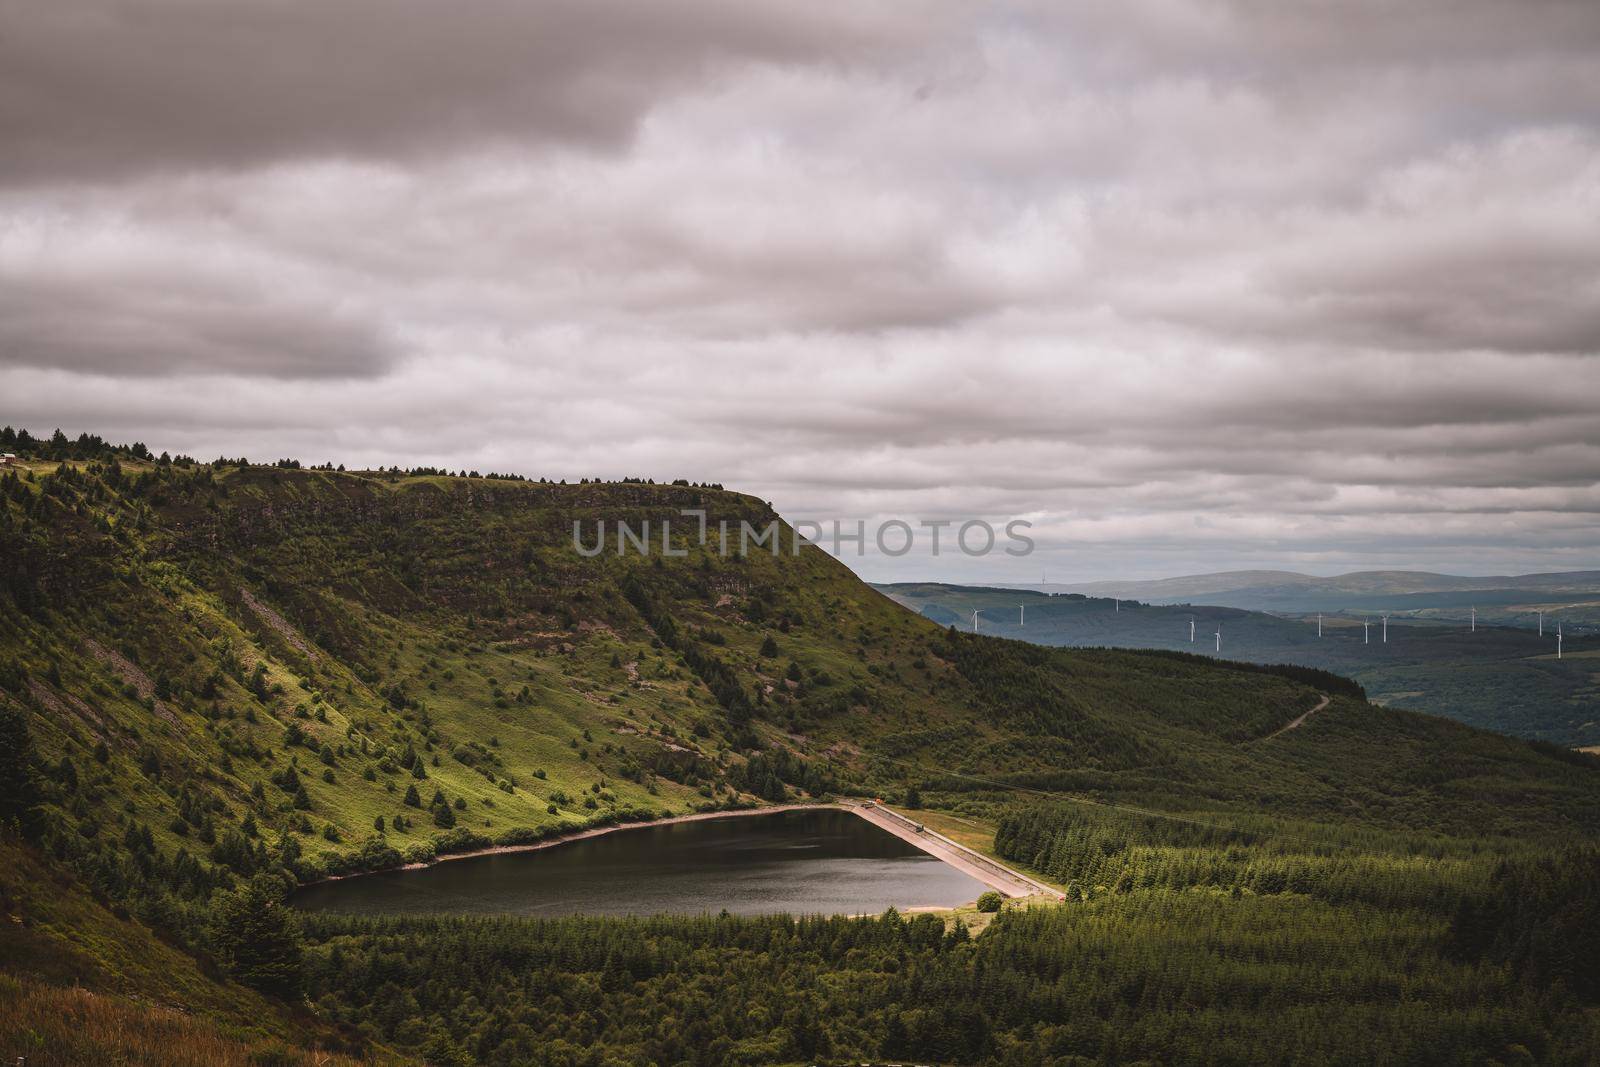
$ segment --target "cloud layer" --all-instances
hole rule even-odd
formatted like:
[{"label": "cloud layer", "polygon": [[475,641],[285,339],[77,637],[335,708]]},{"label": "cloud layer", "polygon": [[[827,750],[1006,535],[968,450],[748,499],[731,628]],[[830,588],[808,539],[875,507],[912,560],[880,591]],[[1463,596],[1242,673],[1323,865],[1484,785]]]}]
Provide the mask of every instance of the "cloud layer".
[{"label": "cloud layer", "polygon": [[175,451],[514,470],[557,477],[642,475],[715,479],[760,494],[799,518],[1023,516],[1036,521],[1036,558],[861,560],[865,573],[1015,580],[1149,575],[1226,566],[1411,566],[1484,571],[1600,566],[1600,11],[1588,0],[1434,0],[1280,5],[1214,0],[1145,0],[1114,5],[882,3],[833,10],[757,2],[473,4],[96,0],[55,7],[0,1],[0,422],[140,438]]}]

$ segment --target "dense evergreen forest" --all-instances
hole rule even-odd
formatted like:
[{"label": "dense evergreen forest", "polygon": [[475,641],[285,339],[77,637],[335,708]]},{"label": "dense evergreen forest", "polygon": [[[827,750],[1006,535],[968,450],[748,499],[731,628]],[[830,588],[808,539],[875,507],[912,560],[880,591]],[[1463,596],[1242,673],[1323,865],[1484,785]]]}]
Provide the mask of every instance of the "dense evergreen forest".
[{"label": "dense evergreen forest", "polygon": [[[1594,758],[1369,705],[1349,684],[1311,672],[1240,667],[1189,656],[1043,648],[943,629],[879,597],[822,552],[723,558],[678,530],[684,557],[579,556],[570,549],[572,520],[667,518],[692,505],[733,520],[776,521],[765,504],[711,486],[545,482],[152,456],[146,447],[10,435],[25,462],[0,478],[0,907],[18,920],[0,927],[0,1051],[49,1062],[306,1063],[313,1047],[374,1061],[454,1063],[772,1063],[901,1058],[948,1063],[1510,1060],[1592,1061],[1594,940],[1600,777]],[[302,917],[284,902],[294,886],[334,873],[387,868],[486,845],[523,843],[593,826],[832,794],[878,795],[959,817],[1001,856],[1061,886],[1069,901],[981,916],[533,921]],[[168,1055],[141,1061],[122,1043],[125,1030]]]},{"label": "dense evergreen forest", "polygon": [[701,917],[640,920],[361,920],[318,917],[309,927],[308,992],[332,1017],[424,1050],[433,1062],[502,1064],[785,1063],[879,1059],[945,1063],[1250,1063],[1593,1062],[1594,1021],[1569,990],[1523,980],[1497,958],[1452,954],[1449,920],[1427,911],[1335,906],[1307,897],[1133,891],[1063,907],[1006,912],[977,938],[932,916],[886,915],[878,920]]}]

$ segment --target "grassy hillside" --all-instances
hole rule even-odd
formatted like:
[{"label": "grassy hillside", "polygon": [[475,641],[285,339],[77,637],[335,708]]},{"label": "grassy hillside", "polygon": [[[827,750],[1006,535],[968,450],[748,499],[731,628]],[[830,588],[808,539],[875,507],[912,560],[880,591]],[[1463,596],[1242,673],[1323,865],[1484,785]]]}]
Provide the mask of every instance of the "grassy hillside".
[{"label": "grassy hillside", "polygon": [[[715,549],[718,524],[778,522],[763,502],[713,487],[630,483],[565,485],[494,478],[164,462],[91,446],[0,478],[0,724],[36,752],[0,766],[18,824],[87,889],[201,959],[211,958],[366,1041],[392,1042],[437,1062],[492,1061],[486,1050],[601,1041],[620,1063],[656,1056],[627,1025],[621,968],[671,976],[635,1005],[712,1019],[690,988],[714,997],[718,968],[739,965],[738,982],[834,979],[812,1007],[842,1021],[839,993],[887,973],[939,973],[952,991],[1002,962],[1036,1007],[1065,995],[1007,948],[914,962],[934,946],[898,931],[870,958],[848,954],[849,939],[878,936],[856,925],[829,949],[794,961],[755,924],[739,928],[768,954],[741,962],[714,927],[663,928],[653,962],[518,957],[490,967],[484,927],[453,927],[355,978],[341,970],[381,949],[388,928],[312,923],[304,964],[259,959],[242,968],[218,914],[246,915],[291,883],[492,844],[520,843],[591,824],[840,791],[909,799],[994,827],[1046,797],[1119,818],[1158,809],[1164,819],[1255,835],[1193,845],[1219,855],[1149,882],[1058,868],[1049,850],[997,838],[1015,860],[1080,888],[1097,911],[1047,921],[1059,944],[1098,945],[1198,902],[1108,898],[1205,892],[1282,898],[1212,922],[1246,952],[1259,919],[1289,951],[1301,933],[1354,920],[1327,907],[1417,913],[1406,934],[1444,963],[1450,907],[1488,893],[1494,863],[1600,834],[1600,775],[1594,759],[1366,703],[1336,679],[1169,653],[1050,648],[953,631],[874,592],[822,551],[725,557]],[[806,1045],[798,1015],[722,1017],[724,1061],[772,1062],[775,1055],[935,1055],[952,1034],[902,999],[863,1013],[835,1043]],[[1573,1042],[1568,1002],[1544,989],[1533,1008],[1491,1009],[1520,980],[1497,964],[1467,963],[1434,988],[1462,1010],[1455,1023],[1418,1008],[1453,1043]],[[1207,1038],[1173,1017],[1124,1050],[1105,1030],[1044,1033],[1018,1015],[977,1048],[980,1056],[1159,1054]],[[574,551],[572,528],[673,521],[673,555]],[[1381,888],[1403,882],[1421,896],[1329,898],[1305,888],[1345,878],[1295,857],[1376,852],[1350,869]],[[544,1021],[531,1033],[485,1009],[524,979]],[[548,936],[574,946],[630,937],[628,925],[554,924]],[[483,973],[453,984],[423,973],[465,952],[486,960]],[[1215,1001],[1216,1025],[1232,1028],[1254,993]],[[1265,989],[1274,974],[1249,968],[1204,980]],[[1140,962],[1155,941],[1114,965],[1127,982],[1156,982]],[[1169,1015],[1196,994],[1178,984],[1161,995]],[[1369,966],[1388,966],[1372,916]],[[1233,854],[1258,847],[1280,878]],[[237,1009],[212,1001],[193,1010],[224,1021]],[[681,509],[706,510],[709,544]],[[1405,1012],[1383,1016],[1384,1033],[1406,1032]],[[569,1062],[508,1052],[500,1062]],[[577,1020],[548,996],[588,1006]],[[1235,1048],[1264,1052],[1264,1032]],[[883,995],[914,997],[914,981]]]},{"label": "grassy hillside", "polygon": [[[1394,616],[1389,620],[1387,644],[1382,641],[1381,617],[1374,613],[1326,614],[1320,639],[1315,616],[1286,616],[1215,605],[1163,605],[1089,597],[920,583],[878,587],[897,601],[935,621],[971,630],[971,611],[979,609],[981,632],[1056,646],[1094,646],[1214,652],[1216,630],[1222,630],[1221,656],[1256,663],[1292,663],[1334,672],[1359,681],[1373,699],[1388,706],[1447,716],[1472,725],[1574,747],[1600,742],[1600,638],[1568,628],[1562,660],[1556,660],[1553,620],[1543,638],[1529,628],[1488,625],[1481,610],[1476,633],[1462,623],[1430,619],[1425,612]],[[1371,624],[1364,640],[1363,619]]]},{"label": "grassy hillside", "polygon": [[[55,815],[88,849],[136,824],[158,851],[216,856],[240,872],[260,865],[263,845],[282,840],[302,878],[483,843],[515,841],[592,822],[779,798],[797,788],[894,789],[947,769],[1125,796],[1184,796],[1201,781],[1248,804],[1317,791],[1316,771],[1289,758],[1285,743],[1252,753],[1243,749],[1315,704],[1317,693],[1294,680],[1203,663],[1112,652],[1050,653],[953,634],[894,606],[821,551],[722,557],[681,518],[675,536],[682,558],[577,554],[571,523],[662,521],[704,507],[712,523],[775,520],[765,504],[727,492],[686,486],[562,485],[339,472],[92,462],[6,477],[6,587],[21,609],[0,620],[4,698],[31,709],[38,746],[76,788]],[[1408,743],[1501,751],[1496,773],[1548,778],[1559,790],[1579,772],[1524,748],[1342,701],[1310,732],[1312,764],[1343,761],[1337,726],[1360,723],[1381,753],[1404,752]],[[1242,786],[1238,770],[1267,761],[1278,787]],[[1553,818],[1592,822],[1591,796],[1574,796]],[[1387,772],[1383,758],[1340,771],[1379,782]],[[1426,798],[1443,814],[1457,808],[1443,785]]]}]

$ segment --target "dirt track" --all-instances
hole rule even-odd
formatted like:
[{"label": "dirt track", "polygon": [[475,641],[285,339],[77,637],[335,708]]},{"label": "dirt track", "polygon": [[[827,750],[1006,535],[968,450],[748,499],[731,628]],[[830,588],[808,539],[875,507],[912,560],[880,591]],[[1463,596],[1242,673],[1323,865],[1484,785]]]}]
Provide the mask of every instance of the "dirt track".
[{"label": "dirt track", "polygon": [[1313,715],[1327,707],[1331,700],[1329,696],[1323,696],[1319,703],[1314,707],[1296,718],[1284,726],[1259,740],[1264,741],[1270,740],[1290,730],[1298,728]]}]

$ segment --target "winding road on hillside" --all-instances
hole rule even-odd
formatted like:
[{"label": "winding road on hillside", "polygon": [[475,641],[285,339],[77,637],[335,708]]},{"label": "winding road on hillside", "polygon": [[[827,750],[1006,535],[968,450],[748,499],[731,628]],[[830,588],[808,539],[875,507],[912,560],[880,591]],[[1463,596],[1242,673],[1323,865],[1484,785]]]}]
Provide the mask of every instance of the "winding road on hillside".
[{"label": "winding road on hillside", "polygon": [[1288,731],[1298,728],[1312,716],[1326,708],[1331,701],[1331,697],[1324,695],[1316,706],[1307,711],[1277,730],[1258,740],[1263,741],[1270,740]]}]

